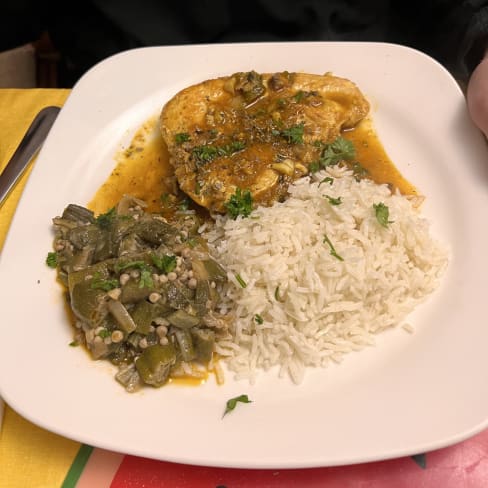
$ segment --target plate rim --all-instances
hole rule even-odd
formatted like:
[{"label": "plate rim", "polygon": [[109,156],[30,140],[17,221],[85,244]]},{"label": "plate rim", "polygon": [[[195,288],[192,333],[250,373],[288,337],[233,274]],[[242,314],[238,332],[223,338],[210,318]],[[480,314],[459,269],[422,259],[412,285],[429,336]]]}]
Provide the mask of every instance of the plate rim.
[{"label": "plate rim", "polygon": [[[195,46],[153,46],[133,49],[114,55],[102,61],[89,70],[74,87],[65,105],[71,107],[76,96],[95,78],[100,74],[100,70],[109,69],[113,64],[117,65],[119,61],[131,56],[150,51],[155,52],[163,50],[192,50]],[[267,464],[266,462],[252,466],[248,464],[240,464],[220,462],[216,465],[208,460],[186,459],[179,457],[171,459],[167,455],[163,458],[175,462],[184,462],[198,465],[232,467],[281,468],[289,467],[296,468],[340,465],[386,459],[412,454],[410,450],[402,452],[398,451],[389,455],[383,453],[380,457],[374,455],[350,460],[336,461],[332,464],[317,464],[313,460],[311,464],[307,464],[302,461],[297,465],[290,465],[289,461],[284,464]],[[274,42],[252,43],[237,43],[242,48],[254,48],[258,44],[270,47],[278,45],[280,49],[288,45],[301,46],[312,44],[331,47],[335,45],[356,45],[370,48],[374,46],[386,46],[390,49],[405,49],[423,57],[432,62],[442,69],[444,74],[448,74],[451,83],[457,87],[459,96],[463,96],[460,88],[452,77],[443,66],[425,54],[412,48],[389,43],[372,43],[368,42],[352,43],[320,41],[321,42],[307,41],[308,42],[278,43]],[[45,159],[54,146],[56,139],[60,135],[64,119],[63,108],[53,130],[54,136],[47,139],[45,151],[44,147],[38,159],[41,163],[36,165],[22,196],[18,207],[23,209],[29,193],[32,179],[37,175],[38,167],[42,166]],[[488,425],[488,416],[483,421],[472,427],[471,431],[466,431],[431,444],[429,450],[445,446],[465,439],[479,432]],[[26,418],[43,427],[62,436],[74,438],[61,430],[57,431],[54,425],[44,425],[24,408],[15,408],[15,401],[13,401],[13,408]],[[18,228],[17,217],[15,215],[6,239],[4,250],[8,248],[9,253],[12,245],[10,239],[14,228],[16,233]],[[228,49],[235,48],[237,44],[224,44],[212,45],[203,44],[196,45],[197,49],[222,48]],[[95,443],[117,452],[117,446],[110,445],[106,443]],[[4,396],[10,405],[12,397],[7,390]],[[79,434],[78,438],[91,444],[90,439]],[[154,457],[141,450],[139,455],[147,457]],[[0,391],[4,394],[3,388],[0,381]],[[0,256],[0,269],[3,261]],[[133,453],[137,451],[132,449]]]}]

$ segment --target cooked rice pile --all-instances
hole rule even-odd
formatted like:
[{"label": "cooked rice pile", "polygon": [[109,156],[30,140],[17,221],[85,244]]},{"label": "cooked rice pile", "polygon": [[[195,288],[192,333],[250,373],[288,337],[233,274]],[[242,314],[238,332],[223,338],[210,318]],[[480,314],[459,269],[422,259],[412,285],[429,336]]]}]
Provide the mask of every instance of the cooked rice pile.
[{"label": "cooked rice pile", "polygon": [[[345,354],[374,344],[375,334],[402,323],[406,316],[436,288],[447,265],[447,252],[429,235],[429,224],[409,198],[391,193],[386,185],[379,185],[366,179],[357,182],[351,171],[336,166],[310,177],[303,178],[290,187],[290,198],[269,208],[259,207],[247,218],[218,217],[213,229],[202,229],[212,248],[213,253],[227,269],[230,281],[221,312],[235,315],[230,336],[218,342],[218,353],[228,358],[229,369],[235,372],[237,379],[247,378],[253,383],[259,370],[279,365],[280,376],[289,375],[296,384],[302,381],[306,367],[327,366],[331,361],[340,362]],[[378,223],[373,205],[380,203],[388,207],[390,224],[385,228]],[[341,199],[339,205],[332,205],[328,197]],[[331,245],[343,262],[331,253]],[[244,281],[245,287],[239,283],[238,276]],[[328,177],[334,180],[321,182]]]}]

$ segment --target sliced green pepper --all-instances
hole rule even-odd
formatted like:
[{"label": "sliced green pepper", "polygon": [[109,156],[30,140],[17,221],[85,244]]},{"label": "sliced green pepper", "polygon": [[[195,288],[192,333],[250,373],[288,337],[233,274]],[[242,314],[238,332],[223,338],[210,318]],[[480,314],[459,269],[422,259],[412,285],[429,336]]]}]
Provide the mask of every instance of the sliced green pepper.
[{"label": "sliced green pepper", "polygon": [[156,318],[165,316],[172,309],[161,301],[154,304],[144,300],[135,305],[133,309],[130,313],[136,325],[136,332],[146,335],[151,331],[150,327],[152,323]]},{"label": "sliced green pepper", "polygon": [[199,318],[184,311],[180,309],[175,311],[167,316],[166,319],[173,325],[179,328],[188,329],[195,326],[199,324],[200,320]]},{"label": "sliced green pepper", "polygon": [[172,344],[168,343],[167,345],[162,345],[158,344],[147,347],[139,357],[135,361],[135,365],[142,381],[147,384],[151,385],[155,387],[159,387],[166,383],[168,379],[171,366],[176,362],[176,352]]},{"label": "sliced green pepper", "polygon": [[215,334],[212,330],[208,329],[201,329],[195,328],[191,330],[192,338],[197,360],[201,361],[203,363],[207,363],[211,360],[213,353],[215,341]]},{"label": "sliced green pepper", "polygon": [[192,336],[188,330],[184,329],[174,328],[174,334],[180,351],[181,357],[184,361],[191,361],[196,358],[196,354],[193,345]]}]

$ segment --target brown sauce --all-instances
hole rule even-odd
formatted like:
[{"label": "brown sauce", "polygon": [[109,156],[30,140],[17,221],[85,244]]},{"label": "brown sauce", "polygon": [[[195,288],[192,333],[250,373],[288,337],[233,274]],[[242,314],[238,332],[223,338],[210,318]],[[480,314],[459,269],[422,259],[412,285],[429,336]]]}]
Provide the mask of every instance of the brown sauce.
[{"label": "brown sauce", "polygon": [[173,175],[173,171],[169,164],[167,148],[160,134],[158,124],[158,117],[154,116],[146,121],[137,131],[128,148],[118,152],[115,157],[116,165],[109,177],[98,190],[87,206],[97,214],[102,213],[115,206],[124,194],[130,194],[145,201],[148,205],[148,211],[155,212],[161,209],[161,194],[173,191],[167,179]]},{"label": "brown sauce", "polygon": [[389,184],[392,188],[397,189],[404,195],[418,195],[416,188],[408,181],[404,178],[390,159],[376,133],[371,119],[367,118],[362,121],[355,129],[343,132],[343,136],[349,140],[354,144],[356,152],[356,159],[368,172],[370,178],[377,183],[385,184]]},{"label": "brown sauce", "polygon": [[[116,165],[109,177],[98,190],[87,206],[97,214],[105,212],[116,204],[124,194],[130,194],[145,201],[148,205],[148,211],[161,211],[161,196],[165,193],[169,193],[173,190],[171,182],[173,171],[169,163],[167,148],[159,132],[158,117],[154,116],[147,120],[136,132],[128,148],[120,151],[115,157]],[[378,183],[386,183],[406,195],[418,195],[417,191],[413,185],[403,177],[388,156],[374,129],[373,124],[370,119],[365,119],[354,129],[343,132],[343,136],[354,143],[356,150],[356,159],[368,172],[369,177]]]}]

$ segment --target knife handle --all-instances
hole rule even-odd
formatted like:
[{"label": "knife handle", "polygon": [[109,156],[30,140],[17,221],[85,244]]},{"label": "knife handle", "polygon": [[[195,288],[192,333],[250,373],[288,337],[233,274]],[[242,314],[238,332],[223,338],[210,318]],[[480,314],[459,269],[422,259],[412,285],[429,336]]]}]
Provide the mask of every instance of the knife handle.
[{"label": "knife handle", "polygon": [[36,116],[27,130],[19,145],[3,171],[0,175],[0,206],[2,205],[16,183],[40,148],[53,124],[61,108],[52,105],[41,110]]}]

